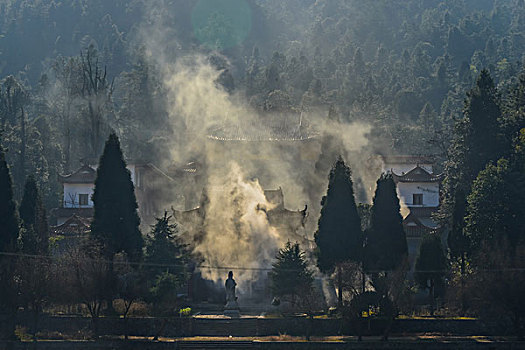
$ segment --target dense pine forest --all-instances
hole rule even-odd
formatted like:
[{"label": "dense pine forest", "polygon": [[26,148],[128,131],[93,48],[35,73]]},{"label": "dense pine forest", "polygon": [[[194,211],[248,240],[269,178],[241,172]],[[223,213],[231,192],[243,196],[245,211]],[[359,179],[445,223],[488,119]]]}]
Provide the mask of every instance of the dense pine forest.
[{"label": "dense pine forest", "polygon": [[373,125],[371,136],[378,151],[395,154],[436,154],[445,160],[454,122],[462,117],[463,100],[483,68],[489,70],[501,97],[501,109],[507,108],[523,65],[525,4],[522,0],[504,1],[377,1],[369,2],[329,0],[305,1],[247,1],[238,15],[250,19],[223,26],[229,19],[195,1],[167,1],[160,3],[118,0],[114,1],[2,1],[0,31],[1,120],[2,140],[13,173],[16,197],[20,199],[26,174],[34,174],[44,193],[45,205],[50,208],[59,203],[57,174],[75,170],[81,158],[100,155],[104,140],[110,129],[120,134],[127,157],[154,161],[165,156],[166,144],[171,137],[166,89],[162,80],[163,62],[172,62],[190,52],[203,53],[222,73],[220,81],[229,94],[241,94],[256,108],[300,111],[322,107],[326,110],[331,106],[342,122],[363,121]]}]

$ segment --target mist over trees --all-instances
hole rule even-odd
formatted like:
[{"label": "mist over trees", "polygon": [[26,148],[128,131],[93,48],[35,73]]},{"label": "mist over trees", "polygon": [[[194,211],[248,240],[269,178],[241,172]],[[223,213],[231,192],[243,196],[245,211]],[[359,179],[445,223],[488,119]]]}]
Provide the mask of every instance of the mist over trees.
[{"label": "mist over trees", "polygon": [[[264,110],[310,111],[319,107],[337,109],[342,122],[363,121],[373,124],[371,137],[376,151],[438,154],[445,159],[454,122],[461,115],[463,98],[481,71],[486,68],[503,94],[518,82],[517,75],[522,66],[525,43],[522,25],[524,4],[520,1],[425,1],[397,1],[364,3],[357,1],[247,1],[252,27],[235,46],[209,47],[209,34],[193,31],[192,21],[197,1],[166,3],[162,6],[139,0],[44,2],[7,1],[2,4],[0,74],[3,79],[0,91],[2,139],[13,174],[15,198],[21,199],[26,174],[33,174],[42,190],[43,200],[48,210],[58,204],[60,191],[55,180],[57,174],[74,170],[82,158],[98,156],[103,147],[104,138],[111,129],[121,136],[124,150],[132,159],[159,160],[166,156],[165,144],[172,126],[168,118],[166,97],[156,56],[167,53],[175,58],[196,49],[211,57],[221,55],[226,59],[216,67],[227,70],[219,81],[229,93],[241,92],[254,107]],[[144,24],[161,22],[166,32],[176,33],[176,45],[167,47],[165,53],[153,52],[141,43],[153,34],[144,29]]]},{"label": "mist over trees", "polygon": [[[158,219],[144,243],[133,185],[123,157],[159,164],[173,161],[171,151],[188,141],[181,136],[189,127],[173,120],[173,104],[166,81],[167,63],[197,51],[217,72],[215,87],[256,113],[282,115],[316,115],[322,123],[347,126],[356,121],[371,125],[367,153],[434,155],[445,177],[440,192],[439,229],[447,232],[443,241],[435,233],[424,238],[415,267],[415,282],[434,299],[456,290],[458,314],[493,315],[510,318],[518,335],[525,335],[524,283],[525,231],[525,0],[401,0],[379,1],[337,0],[247,0],[230,14],[243,16],[237,22],[199,1],[93,0],[36,1],[4,0],[0,4],[0,339],[13,337],[15,307],[22,303],[38,316],[51,293],[51,274],[60,270],[63,303],[84,303],[95,323],[117,296],[125,301],[124,318],[135,300],[144,299],[155,304],[154,314],[171,316],[181,300],[172,292],[185,283],[189,258],[168,213]],[[393,319],[399,311],[405,289],[407,245],[394,179],[385,173],[378,180],[372,205],[354,202],[364,185],[351,177],[350,164],[355,175],[362,165],[331,158],[345,146],[321,132],[320,155],[315,165],[315,175],[326,179],[334,160],[315,236],[317,267],[327,276],[335,271],[340,306],[344,306],[343,289],[352,296],[351,313],[354,319],[369,311],[368,299],[383,307],[384,314]],[[101,156],[93,199],[96,208],[90,234],[94,241],[65,257],[61,264],[51,263],[47,214],[63,201],[58,175],[75,171],[84,159]],[[276,295],[296,296],[298,286],[312,287],[312,274],[299,244],[288,243],[278,254],[273,276]],[[294,285],[289,272],[303,271]],[[300,295],[306,304],[311,295]],[[14,255],[41,259],[17,259]]]}]

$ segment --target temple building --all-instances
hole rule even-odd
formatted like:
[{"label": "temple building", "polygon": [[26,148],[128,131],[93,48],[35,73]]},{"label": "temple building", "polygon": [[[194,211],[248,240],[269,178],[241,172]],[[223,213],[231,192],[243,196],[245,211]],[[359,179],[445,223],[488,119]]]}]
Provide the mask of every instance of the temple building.
[{"label": "temple building", "polygon": [[[92,200],[96,176],[97,160],[83,160],[83,165],[73,173],[60,176],[59,180],[63,187],[63,198],[62,205],[58,208],[52,209],[50,213],[55,226],[51,226],[51,235],[76,236],[88,233],[90,224],[94,213],[94,204]],[[174,180],[152,164],[138,161],[128,161],[127,166],[134,186],[142,228],[148,229],[154,218],[161,215],[165,209],[167,203],[173,199],[172,192],[174,185]]]},{"label": "temple building", "polygon": [[[265,199],[271,205],[271,209],[267,209],[262,206],[256,209],[265,213],[269,225],[274,228],[282,235],[292,242],[299,242],[303,248],[313,248],[313,242],[308,239],[305,226],[308,215],[307,206],[302,210],[290,210],[284,207],[284,196],[281,188],[264,191]],[[194,239],[199,239],[199,235],[205,234],[204,230],[206,217],[206,213],[208,209],[209,201],[205,191],[203,191],[199,205],[193,209],[187,210],[180,210],[172,209],[174,219],[179,224],[179,228],[184,239],[191,245],[191,242],[184,236],[190,232]]]},{"label": "temple building", "polygon": [[433,171],[435,161],[432,157],[424,156],[383,156],[383,171],[392,173],[393,178],[397,186],[397,190],[403,217],[403,224],[406,234],[409,252],[409,258],[412,267],[415,261],[419,248],[420,241],[423,235],[434,231],[439,227],[432,216],[438,210],[440,203],[440,185],[443,178],[443,174],[435,174]]}]

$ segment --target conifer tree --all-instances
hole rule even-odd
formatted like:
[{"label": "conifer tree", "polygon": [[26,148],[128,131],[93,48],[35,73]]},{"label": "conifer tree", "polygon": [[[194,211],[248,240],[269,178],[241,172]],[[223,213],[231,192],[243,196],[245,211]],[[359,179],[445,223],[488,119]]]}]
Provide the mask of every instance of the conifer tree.
[{"label": "conifer tree", "polygon": [[406,237],[402,224],[402,217],[400,213],[400,205],[396,190],[396,185],[391,174],[382,174],[378,180],[372,206],[370,221],[370,228],[368,232],[366,249],[366,266],[367,270],[375,272],[384,271],[391,271],[397,268],[408,253]]},{"label": "conifer tree", "polygon": [[93,196],[94,208],[94,217],[91,227],[91,234],[93,238],[101,243],[108,258],[112,259],[115,253],[125,252],[131,261],[138,261],[142,258],[143,239],[139,229],[140,219],[137,212],[138,207],[130,174],[123,157],[119,140],[115,133],[111,133],[105,145],[104,151],[100,159]]},{"label": "conifer tree", "polygon": [[22,256],[17,263],[17,268],[19,295],[20,302],[30,307],[33,313],[33,318],[32,333],[35,338],[38,330],[39,315],[42,311],[44,302],[48,300],[51,283],[50,266],[50,260],[42,257],[49,254],[49,235],[46,214],[40,193],[37,187],[35,179],[31,174],[26,181],[22,201],[19,208],[19,212],[22,223],[20,233],[20,249],[24,254],[33,255],[37,255],[40,257]]},{"label": "conifer tree", "polygon": [[15,202],[13,198],[13,190],[10,172],[5,159],[5,155],[2,147],[0,145],[0,254],[0,294],[0,340],[10,339],[14,337],[14,316],[16,312],[16,287],[14,281],[14,270],[15,260],[14,256],[9,255],[17,252],[17,240],[19,232],[19,225]]},{"label": "conifer tree", "polygon": [[465,208],[465,200],[469,193],[473,181],[481,170],[485,167],[488,162],[497,160],[504,153],[504,144],[501,138],[499,120],[501,116],[499,96],[488,70],[482,70],[473,89],[467,95],[464,111],[464,118],[455,123],[454,138],[449,149],[449,157],[445,167],[445,178],[443,184],[443,200],[439,214],[442,226],[448,227],[452,232],[448,243],[454,258],[459,257],[463,260],[468,253],[469,244],[462,237],[464,224]]},{"label": "conifer tree", "polygon": [[26,254],[47,255],[49,250],[49,235],[46,214],[40,193],[37,187],[34,176],[30,175],[27,179],[25,184],[23,197],[19,209],[20,218],[22,221],[22,230],[21,235],[22,251]]},{"label": "conifer tree", "polygon": [[156,223],[152,228],[151,233],[146,242],[145,259],[146,265],[153,264],[147,268],[150,273],[150,277],[153,279],[165,272],[169,273],[175,276],[179,282],[183,282],[186,270],[185,266],[188,260],[188,256],[185,245],[177,237],[177,225],[170,222],[172,217],[165,212],[163,217],[156,218]]},{"label": "conifer tree", "polygon": [[323,198],[321,204],[322,207],[318,225],[318,229],[315,235],[315,241],[317,245],[317,266],[324,272],[332,272],[336,267],[339,305],[342,305],[342,277],[341,264],[348,260],[356,262],[360,262],[362,258],[363,238],[361,227],[361,221],[356,206],[350,168],[346,165],[340,156],[330,173],[327,194]]},{"label": "conifer tree", "polygon": [[506,104],[504,114],[502,120],[502,135],[504,138],[504,148],[509,151],[505,154],[508,158],[513,148],[512,146],[520,136],[520,132],[525,126],[525,69],[519,74],[517,83],[510,92],[510,95]]},{"label": "conifer tree", "polygon": [[295,305],[296,299],[302,292],[306,293],[311,290],[313,279],[311,270],[309,271],[307,262],[305,258],[305,253],[301,251],[298,243],[287,242],[284,248],[280,249],[276,257],[277,261],[272,266],[271,278],[272,286],[272,290],[275,296],[281,297],[286,296],[290,296],[292,305]]},{"label": "conifer tree", "polygon": [[502,158],[495,164],[491,163],[483,170],[479,174],[473,183],[471,192],[467,199],[465,232],[477,254],[484,244],[489,247],[509,245],[511,249],[508,254],[513,255],[513,250],[519,245],[525,243],[525,208],[523,204],[525,200],[525,129],[522,130],[510,159]]}]

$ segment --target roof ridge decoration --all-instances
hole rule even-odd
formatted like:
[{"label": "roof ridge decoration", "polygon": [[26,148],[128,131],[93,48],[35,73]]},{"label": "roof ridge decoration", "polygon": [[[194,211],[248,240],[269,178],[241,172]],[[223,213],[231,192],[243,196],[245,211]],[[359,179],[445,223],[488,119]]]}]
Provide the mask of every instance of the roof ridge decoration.
[{"label": "roof ridge decoration", "polygon": [[59,175],[59,181],[63,183],[94,183],[96,176],[96,170],[90,166],[85,164],[78,169],[74,172],[70,174],[66,175]]},{"label": "roof ridge decoration", "polygon": [[434,174],[429,172],[418,164],[415,168],[401,175],[395,174],[392,170],[391,172],[395,182],[440,182],[443,178],[443,174]]}]

